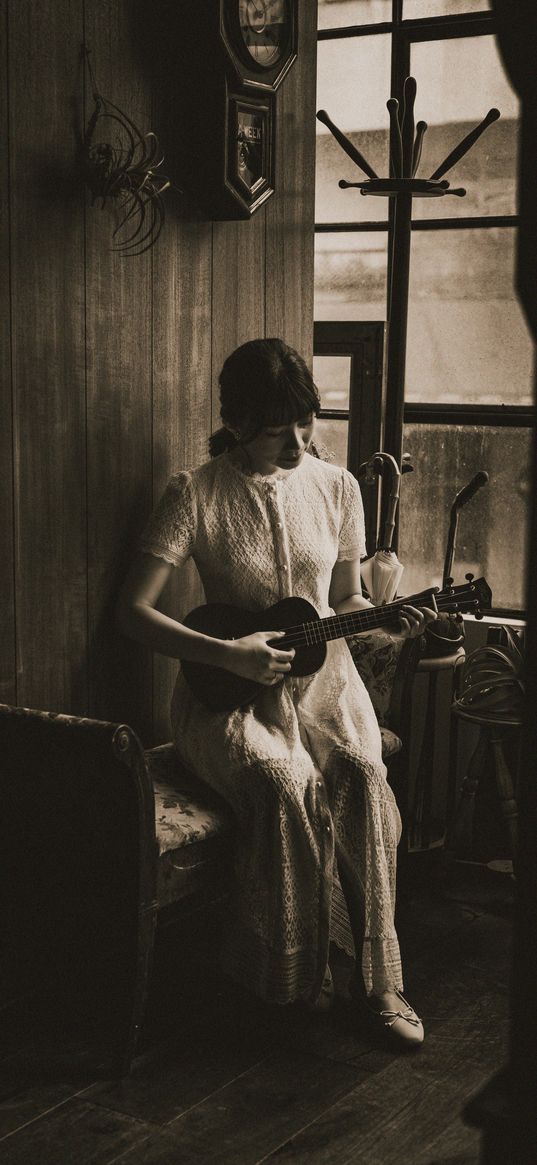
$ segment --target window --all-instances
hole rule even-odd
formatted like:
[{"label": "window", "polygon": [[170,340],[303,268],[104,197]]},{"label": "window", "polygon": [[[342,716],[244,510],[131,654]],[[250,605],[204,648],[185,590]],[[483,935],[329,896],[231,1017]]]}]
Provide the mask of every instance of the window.
[{"label": "window", "polygon": [[[348,466],[356,476],[360,467],[369,457],[372,449],[377,449],[381,425],[382,379],[382,360],[385,328],[383,322],[351,323],[317,321],[315,325],[314,340],[314,377],[320,393],[321,411],[317,426],[317,432],[321,443],[338,465]],[[365,508],[367,547],[372,553],[375,549],[376,527],[376,495],[366,498]]]},{"label": "window", "polygon": [[[380,175],[388,175],[389,123],[386,101],[391,92],[401,100],[403,80],[409,74],[417,78],[416,118],[427,121],[418,175],[426,178],[492,106],[500,109],[501,116],[447,175],[452,186],[467,188],[466,197],[413,198],[404,399],[396,399],[389,382],[378,418],[378,445],[399,456],[403,448],[415,470],[402,478],[397,552],[405,565],[405,591],[441,582],[451,504],[456,493],[481,469],[489,473],[489,482],[461,512],[453,570],[459,583],[467,571],[486,575],[493,592],[494,609],[499,613],[520,613],[524,607],[523,589],[529,492],[532,345],[512,286],[515,233],[518,103],[504,72],[494,36],[494,16],[485,0],[319,0],[318,108],[324,108]],[[356,189],[340,190],[338,180],[358,181],[363,177],[322,123],[317,126],[315,305],[316,349],[325,325],[335,346],[351,325],[386,320],[387,278],[393,235],[393,200],[363,196]],[[334,358],[323,367],[323,399],[335,401],[350,379]],[[341,460],[345,447],[335,420],[325,438]],[[354,427],[351,385],[350,428]]]}]

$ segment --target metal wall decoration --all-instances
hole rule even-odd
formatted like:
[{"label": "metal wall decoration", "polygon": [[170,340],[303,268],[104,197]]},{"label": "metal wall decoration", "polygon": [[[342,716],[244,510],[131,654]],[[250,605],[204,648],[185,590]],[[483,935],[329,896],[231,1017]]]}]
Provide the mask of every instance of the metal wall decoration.
[{"label": "metal wall decoration", "polygon": [[449,154],[428,178],[416,178],[427,122],[414,123],[414,110],[417,88],[415,79],[409,75],[404,82],[402,104],[393,96],[386,102],[390,118],[390,177],[379,177],[361,153],[350,140],[333,122],[325,110],[318,111],[317,118],[326,125],[346,153],[367,177],[367,181],[353,182],[340,180],[339,188],[358,188],[361,194],[388,197],[394,200],[393,246],[389,274],[387,319],[386,386],[391,399],[399,401],[399,415],[393,418],[391,432],[385,434],[385,448],[400,463],[401,453],[408,302],[412,206],[412,197],[443,197],[449,194],[464,198],[467,191],[463,188],[451,189],[449,181],[443,177],[471,148],[488,126],[500,117],[500,111],[492,107],[485,117]]},{"label": "metal wall decoration", "polygon": [[[89,50],[85,46],[84,51],[94,102],[94,109],[85,130],[81,145],[81,159],[85,181],[91,193],[92,204],[99,202],[102,208],[110,201],[118,206],[120,220],[113,231],[113,248],[123,256],[139,256],[156,244],[165,220],[165,213],[162,195],[172,183],[159,169],[164,161],[156,135],[151,131],[143,134],[132,120],[117,106],[102,96],[97,87],[92,69]],[[107,140],[103,140],[102,133],[106,128]]]}]

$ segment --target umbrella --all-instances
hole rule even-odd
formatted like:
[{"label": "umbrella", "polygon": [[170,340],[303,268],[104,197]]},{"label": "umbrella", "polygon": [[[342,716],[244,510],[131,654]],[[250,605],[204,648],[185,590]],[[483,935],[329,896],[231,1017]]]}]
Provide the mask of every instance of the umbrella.
[{"label": "umbrella", "polygon": [[[394,457],[387,453],[377,452],[358,470],[358,477],[365,477],[366,482],[373,483],[376,476],[382,476],[382,493],[389,485],[385,520],[382,534],[377,540],[377,547],[374,555],[364,561],[361,566],[361,573],[368,592],[374,605],[378,606],[392,602],[395,597],[404,569],[392,547],[395,524],[395,518],[399,497],[401,472]],[[407,461],[403,466],[403,472],[410,471],[412,467]]]}]

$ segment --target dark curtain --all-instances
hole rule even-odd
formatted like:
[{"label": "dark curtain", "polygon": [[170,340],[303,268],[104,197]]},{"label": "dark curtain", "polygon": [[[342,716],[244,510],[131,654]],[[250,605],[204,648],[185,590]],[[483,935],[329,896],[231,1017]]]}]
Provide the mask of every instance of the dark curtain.
[{"label": "dark curtain", "polygon": [[[512,985],[511,1028],[511,1050],[507,1088],[511,1122],[513,1161],[518,1165],[534,1165],[537,1160],[537,1008],[535,1004],[537,977],[537,585],[537,439],[534,431],[532,509],[528,571],[527,683],[526,710],[518,802],[519,810],[519,849]],[[533,338],[537,343],[537,284],[536,267],[537,245],[537,3],[532,0],[492,0],[498,26],[498,43],[509,77],[521,100],[522,114],[518,191],[518,210],[520,217],[517,247],[516,288]],[[536,385],[533,396],[537,403]]]}]

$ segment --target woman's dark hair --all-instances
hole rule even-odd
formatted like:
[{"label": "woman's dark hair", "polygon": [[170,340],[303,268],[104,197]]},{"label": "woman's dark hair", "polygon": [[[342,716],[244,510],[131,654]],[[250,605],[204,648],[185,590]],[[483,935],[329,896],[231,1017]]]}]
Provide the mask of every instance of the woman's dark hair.
[{"label": "woman's dark hair", "polygon": [[[279,338],[250,340],[232,352],[225,361],[219,378],[222,421],[233,428],[240,429],[243,439],[252,440],[264,427],[279,426],[312,414],[318,415],[321,407],[319,395],[311,374],[303,358]],[[211,435],[208,449],[213,457],[234,447],[238,441],[226,427]]]}]

